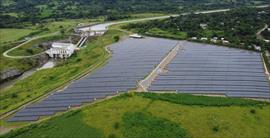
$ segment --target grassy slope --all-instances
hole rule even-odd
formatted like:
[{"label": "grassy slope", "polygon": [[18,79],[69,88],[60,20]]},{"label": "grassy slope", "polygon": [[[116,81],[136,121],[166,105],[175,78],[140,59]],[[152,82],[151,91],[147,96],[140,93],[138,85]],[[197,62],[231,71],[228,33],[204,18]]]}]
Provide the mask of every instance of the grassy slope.
[{"label": "grassy slope", "polygon": [[0,114],[4,113],[20,106],[31,100],[32,100],[49,92],[56,88],[61,86],[70,80],[87,71],[95,69],[98,64],[104,63],[108,56],[107,52],[104,49],[104,47],[114,42],[114,36],[118,35],[120,36],[124,34],[119,31],[109,31],[107,34],[94,40],[90,43],[84,49],[73,56],[68,60],[64,62],[59,66],[52,69],[42,70],[37,72],[31,76],[23,80],[19,81],[12,87],[1,91],[0,102]]},{"label": "grassy slope", "polygon": [[[248,100],[211,97],[200,97],[178,94],[133,94],[127,94],[85,107],[83,109],[72,111],[63,115],[58,116],[38,124],[32,125],[10,133],[3,137],[19,137],[23,138],[40,137],[61,137],[65,136],[70,137],[87,137],[90,131],[93,137],[166,137],[236,137],[240,138],[253,137],[268,137],[270,134],[270,105],[259,102]],[[195,104],[193,100],[198,100]],[[89,132],[83,131],[88,129]]]},{"label": "grassy slope", "polygon": [[[33,40],[28,43],[27,43],[16,49],[15,49],[9,53],[8,54],[12,56],[29,56],[34,55],[40,53],[44,51],[45,50],[37,46],[40,44],[44,42],[52,41],[57,40],[58,40],[64,37],[65,36],[63,36],[59,33],[55,33],[51,35],[46,35],[45,37],[41,37],[37,39]],[[31,52],[27,51],[29,50],[33,51]]]},{"label": "grassy slope", "polygon": [[32,32],[34,32],[37,30],[27,29],[15,29],[9,28],[11,29],[0,29],[0,44],[11,42],[18,40],[28,35]]}]

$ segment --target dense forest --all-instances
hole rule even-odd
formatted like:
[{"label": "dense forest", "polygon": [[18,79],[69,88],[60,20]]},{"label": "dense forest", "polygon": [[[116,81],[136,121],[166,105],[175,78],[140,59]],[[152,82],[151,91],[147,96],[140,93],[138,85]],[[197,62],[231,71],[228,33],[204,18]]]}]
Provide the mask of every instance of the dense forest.
[{"label": "dense forest", "polygon": [[207,14],[195,14],[185,15],[177,17],[172,17],[169,19],[132,24],[123,27],[126,29],[131,29],[136,30],[140,33],[147,34],[154,34],[160,34],[164,33],[173,36],[181,35],[183,39],[195,39],[200,40],[201,38],[208,39],[209,42],[221,42],[221,39],[229,41],[230,45],[250,49],[254,45],[258,45],[270,49],[270,45],[263,41],[256,38],[256,33],[259,29],[263,28],[265,24],[270,24],[270,8],[257,9],[253,8],[238,8],[240,9],[235,9],[228,12]]},{"label": "dense forest", "polygon": [[254,0],[1,0],[0,11],[0,28],[14,27],[18,27],[20,22],[29,22],[33,24],[41,22],[46,19],[73,18],[90,18],[100,16],[106,16],[108,20],[112,20],[130,17],[127,14],[134,13],[156,12],[177,13],[195,10],[215,9],[222,8],[228,8],[242,6],[262,5],[270,2],[269,0],[262,0],[258,1]]}]

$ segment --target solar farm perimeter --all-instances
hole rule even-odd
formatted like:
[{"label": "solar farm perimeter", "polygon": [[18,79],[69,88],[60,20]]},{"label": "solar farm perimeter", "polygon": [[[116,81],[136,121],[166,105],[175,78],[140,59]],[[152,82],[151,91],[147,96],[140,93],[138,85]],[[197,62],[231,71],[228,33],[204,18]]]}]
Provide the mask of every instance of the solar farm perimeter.
[{"label": "solar farm perimeter", "polygon": [[[263,64],[260,53],[243,50],[224,47],[182,41],[180,50],[171,62],[167,66],[163,72],[159,72],[158,76],[153,81],[147,91],[177,92],[181,93],[204,94],[221,94],[230,97],[259,98],[270,98],[270,87],[265,75]],[[168,54],[178,43],[179,41],[155,38],[147,38],[143,39],[128,39],[112,45],[108,48],[112,51],[112,56],[108,63],[102,68],[91,74],[74,82],[64,90],[60,92],[55,92],[46,98],[34,104],[30,105],[19,111],[8,120],[13,122],[22,121],[33,121],[37,120],[41,117],[55,114],[56,112],[65,111],[72,107],[80,106],[84,103],[91,103],[97,99],[101,99],[110,96],[115,95],[120,92],[126,92],[130,90],[134,90],[138,87],[138,82],[146,78],[152,71]]]}]

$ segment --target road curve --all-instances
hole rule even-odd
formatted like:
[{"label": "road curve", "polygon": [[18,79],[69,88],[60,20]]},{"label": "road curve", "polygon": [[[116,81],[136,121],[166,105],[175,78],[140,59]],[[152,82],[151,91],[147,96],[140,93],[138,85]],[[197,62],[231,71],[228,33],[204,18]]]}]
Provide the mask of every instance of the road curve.
[{"label": "road curve", "polygon": [[[127,23],[138,22],[142,21],[146,21],[160,19],[164,19],[172,17],[176,17],[182,15],[186,15],[191,14],[190,12],[188,13],[183,13],[179,15],[180,14],[174,14],[162,16],[152,17],[139,19],[127,20],[123,21],[107,22],[91,26],[79,28],[79,30],[84,31],[92,30],[93,31],[97,31],[108,30],[108,27],[112,25]],[[50,34],[33,38],[32,39],[25,42],[4,52],[3,55],[5,57],[17,59],[24,58],[29,58],[37,56],[43,53],[45,52],[43,52],[35,55],[27,56],[11,56],[7,54],[11,51],[12,51],[17,48],[20,47],[25,44],[31,41],[39,38],[48,36],[49,35],[54,35],[52,34],[54,33]],[[216,10],[211,10],[201,11],[193,12],[196,14],[203,14],[214,13],[230,11],[232,9],[218,9]],[[262,8],[269,7],[270,5],[262,5],[258,6],[254,6],[254,8]],[[54,32],[57,33],[59,32]]]},{"label": "road curve", "polygon": [[257,37],[257,39],[264,40],[262,41],[269,42],[269,40],[265,39],[264,38],[261,34],[263,31],[269,27],[266,23],[265,26],[256,33]]},{"label": "road curve", "polygon": [[[187,15],[192,13],[184,13],[182,14],[173,14],[162,16],[152,17],[137,19],[127,20],[123,21],[107,22],[100,24],[95,25],[81,28],[79,28],[79,30],[84,31],[92,30],[93,31],[98,31],[107,30],[109,26],[114,25],[126,23],[138,22],[142,21],[146,21],[160,19],[164,19],[172,17],[176,17],[182,15]],[[204,11],[193,12],[196,14],[205,14],[209,13],[224,12],[231,10],[229,9],[220,9],[216,10],[212,10]]]},{"label": "road curve", "polygon": [[34,55],[28,56],[14,56],[8,55],[8,53],[28,43],[34,40],[41,38],[51,36],[56,35],[60,32],[56,32],[52,33],[44,35],[31,38],[31,39],[24,42],[4,52],[3,55],[4,57],[16,59],[28,58],[35,57],[44,53],[44,52],[39,53]]},{"label": "road curve", "polygon": [[[129,23],[142,21],[146,21],[160,19],[164,19],[172,17],[176,17],[182,15],[186,15],[191,14],[191,12],[187,12],[189,13],[183,13],[179,15],[180,14],[174,14],[162,16],[152,17],[137,19],[127,20],[123,21],[107,22],[100,24],[79,28],[79,30],[84,31],[92,30],[93,31],[98,31],[107,30],[109,26],[118,24]],[[232,9],[227,8],[227,9],[208,10],[203,11],[199,11],[193,12],[195,14],[205,14],[214,13],[230,11]],[[261,5],[259,6],[252,6],[250,7],[257,8],[262,8],[269,7],[270,5]]]}]

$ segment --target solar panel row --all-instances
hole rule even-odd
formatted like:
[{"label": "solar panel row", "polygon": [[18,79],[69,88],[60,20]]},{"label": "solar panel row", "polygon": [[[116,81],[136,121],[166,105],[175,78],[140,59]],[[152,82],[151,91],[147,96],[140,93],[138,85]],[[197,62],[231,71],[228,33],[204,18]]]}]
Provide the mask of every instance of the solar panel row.
[{"label": "solar panel row", "polygon": [[129,39],[110,46],[109,48],[112,50],[112,56],[108,63],[102,68],[98,70],[92,74],[72,83],[68,88],[61,92],[56,92],[52,94],[42,101],[35,104],[30,105],[25,108],[17,113],[8,121],[34,121],[38,119],[42,116],[51,115],[59,111],[64,111],[73,106],[79,106],[84,103],[89,103],[96,99],[103,98],[107,96],[117,94],[117,91],[127,91],[128,89],[137,88],[137,82],[142,79],[151,72],[155,65],[159,63],[168,52],[175,46],[177,42],[171,40],[151,38],[145,39]]},{"label": "solar panel row", "polygon": [[183,45],[182,49],[173,60],[167,67],[168,72],[164,74],[160,74],[155,80],[150,87],[150,90],[157,91],[176,91],[188,93],[200,93],[204,94],[213,93],[224,94],[231,97],[245,97],[266,98],[270,98],[270,87],[265,75],[263,65],[261,60],[260,53],[243,50],[217,46],[195,43],[187,42]]}]

